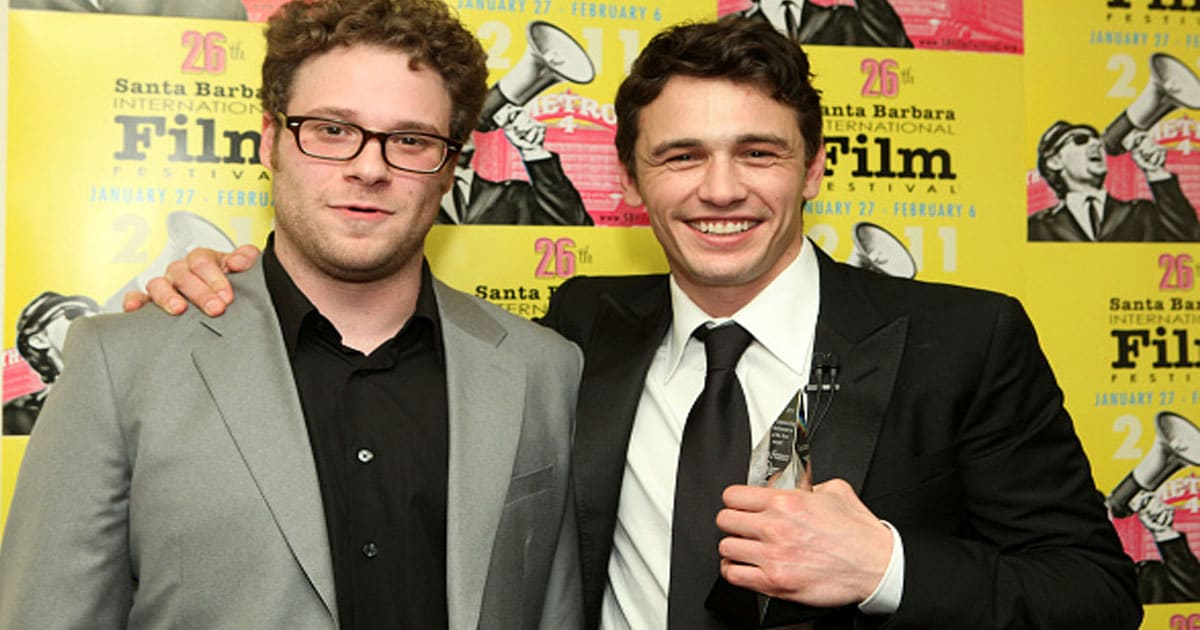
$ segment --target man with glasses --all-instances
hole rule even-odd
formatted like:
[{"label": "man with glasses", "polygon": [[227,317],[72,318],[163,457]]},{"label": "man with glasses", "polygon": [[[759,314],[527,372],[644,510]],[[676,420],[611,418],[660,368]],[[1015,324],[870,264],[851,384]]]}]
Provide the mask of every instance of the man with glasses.
[{"label": "man with glasses", "polygon": [[262,163],[272,171],[277,224],[259,265],[233,282],[239,301],[220,321],[193,311],[176,319],[151,308],[137,314],[88,318],[77,323],[67,341],[64,372],[43,409],[24,458],[0,557],[0,628],[422,628],[573,628],[579,624],[580,600],[573,517],[567,494],[568,453],[581,360],[579,350],[551,332],[444,286],[431,276],[422,248],[453,174],[449,166],[477,119],[486,89],[483,49],[440,0],[327,0],[286,4],[270,22],[263,81]]},{"label": "man with glasses", "polygon": [[1059,203],[1028,216],[1028,241],[1112,241],[1135,242],[1200,240],[1200,222],[1192,205],[1181,190],[1178,178],[1165,169],[1166,149],[1144,132],[1132,134],[1129,141],[1130,156],[1146,177],[1153,199],[1122,200],[1109,195],[1104,187],[1108,167],[1103,141],[1094,127],[1057,121],[1042,135],[1038,145],[1038,171],[1058,197]]}]

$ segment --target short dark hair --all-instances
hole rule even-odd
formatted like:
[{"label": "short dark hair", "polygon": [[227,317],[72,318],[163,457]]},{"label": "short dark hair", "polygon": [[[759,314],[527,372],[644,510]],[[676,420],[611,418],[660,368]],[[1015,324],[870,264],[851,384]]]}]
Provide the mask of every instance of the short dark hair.
[{"label": "short dark hair", "polygon": [[683,24],[668,29],[654,36],[633,63],[629,76],[620,84],[614,104],[618,120],[616,143],[618,157],[630,175],[635,176],[634,146],[639,134],[639,116],[641,109],[655,100],[672,77],[677,75],[706,79],[722,79],[758,87],[775,100],[794,109],[805,144],[806,163],[815,158],[822,141],[820,93],[811,83],[812,75],[807,55],[800,47],[765,22],[730,15],[716,21]]},{"label": "short dark hair", "polygon": [[464,142],[475,127],[487,90],[486,55],[477,38],[450,13],[447,3],[441,0],[294,0],[281,6],[268,22],[266,55],[262,68],[262,102],[266,112],[283,112],[289,99],[295,71],[306,59],[342,46],[373,44],[407,53],[411,58],[411,67],[424,66],[438,72],[448,89],[452,105],[450,136]]}]

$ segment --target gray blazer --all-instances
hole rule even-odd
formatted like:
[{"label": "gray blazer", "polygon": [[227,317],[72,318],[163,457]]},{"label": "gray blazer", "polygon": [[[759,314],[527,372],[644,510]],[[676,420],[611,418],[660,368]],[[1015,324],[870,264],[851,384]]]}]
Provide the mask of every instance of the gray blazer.
[{"label": "gray blazer", "polygon": [[[177,319],[154,310],[76,320],[67,339],[65,368],[35,426],[24,457],[0,555],[0,629],[128,628],[331,629],[338,627],[332,567],[319,487],[305,424],[282,338],[259,265],[232,278],[237,300],[221,319],[209,319],[193,308]],[[565,629],[580,627],[581,603],[575,523],[568,490],[569,452],[582,358],[578,349],[552,332],[436,282],[446,353],[449,425],[446,585],[450,629]]]}]

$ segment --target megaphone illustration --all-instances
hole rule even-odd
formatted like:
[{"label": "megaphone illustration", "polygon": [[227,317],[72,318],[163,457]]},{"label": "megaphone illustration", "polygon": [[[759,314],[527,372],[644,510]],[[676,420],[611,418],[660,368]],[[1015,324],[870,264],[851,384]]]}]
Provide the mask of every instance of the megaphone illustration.
[{"label": "megaphone illustration", "polygon": [[526,51],[513,69],[489,89],[476,129],[482,132],[491,131],[499,127],[493,117],[506,103],[522,107],[535,96],[552,85],[565,81],[577,84],[588,84],[596,77],[593,63],[584,48],[566,32],[547,22],[534,20],[528,24],[526,31],[528,45]]},{"label": "megaphone illustration", "polygon": [[912,279],[916,274],[916,263],[909,251],[899,239],[880,225],[863,221],[855,224],[852,230],[854,249],[848,262],[851,265],[892,276]]},{"label": "megaphone illustration", "polygon": [[1132,515],[1131,501],[1139,492],[1155,490],[1164,481],[1186,465],[1200,465],[1200,429],[1183,417],[1165,410],[1157,415],[1155,421],[1157,433],[1155,442],[1150,451],[1116,487],[1105,501],[1115,517],[1122,518]]},{"label": "megaphone illustration", "polygon": [[1180,107],[1200,110],[1200,78],[1183,62],[1168,54],[1159,52],[1151,55],[1149,65],[1152,78],[1147,86],[1131,104],[1108,125],[1103,135],[1106,152],[1111,155],[1120,155],[1128,150],[1127,139],[1134,130],[1147,130],[1167,114]]},{"label": "megaphone illustration", "polygon": [[159,256],[143,271],[131,279],[105,302],[102,311],[107,312],[122,312],[123,296],[130,291],[145,291],[146,285],[150,280],[163,274],[170,262],[180,258],[196,247],[204,247],[217,250],[228,251],[234,248],[234,243],[221,229],[199,215],[185,211],[176,211],[167,215],[167,242]]}]

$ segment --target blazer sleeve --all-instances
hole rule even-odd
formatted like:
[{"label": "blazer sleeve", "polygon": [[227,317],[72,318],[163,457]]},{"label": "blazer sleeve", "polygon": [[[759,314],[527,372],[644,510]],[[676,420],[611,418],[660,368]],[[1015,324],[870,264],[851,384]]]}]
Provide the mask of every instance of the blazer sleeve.
[{"label": "blazer sleeve", "polygon": [[558,630],[583,627],[582,585],[579,550],[574,503],[573,490],[568,492],[562,527],[559,537],[548,584],[539,626],[540,630]]},{"label": "blazer sleeve", "polygon": [[[581,569],[572,477],[568,471],[567,486],[560,528],[546,590],[539,625],[539,630],[556,630],[583,627],[583,609]],[[571,411],[569,438],[563,460],[570,461],[573,456],[572,447],[574,439],[574,411],[576,407],[578,386],[583,368],[583,354],[575,344],[564,344],[568,348],[560,354],[562,360],[554,362],[560,367],[560,372],[554,376],[560,385],[558,389],[569,393],[566,402]]]},{"label": "blazer sleeve", "polygon": [[74,320],[65,344],[64,369],[39,416],[23,458],[0,553],[0,628],[37,628],[43,630],[63,628],[125,629],[136,583],[129,546],[128,509],[131,467],[105,352],[95,323],[88,317]]},{"label": "blazer sleeve", "polygon": [[1168,179],[1149,183],[1154,200],[1155,223],[1154,229],[1159,233],[1157,240],[1170,241],[1200,241],[1200,220],[1194,208],[1181,189],[1178,176],[1173,175]]},{"label": "blazer sleeve", "polygon": [[955,536],[934,525],[901,528],[906,560],[902,601],[888,628],[1059,629],[1065,628],[1114,629],[1137,628],[1142,615],[1132,566],[1112,528],[1059,389],[1027,316],[1016,301],[1006,297],[994,317],[977,387],[961,419],[917,418],[921,422],[960,422],[957,459],[962,519]]}]

